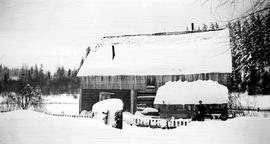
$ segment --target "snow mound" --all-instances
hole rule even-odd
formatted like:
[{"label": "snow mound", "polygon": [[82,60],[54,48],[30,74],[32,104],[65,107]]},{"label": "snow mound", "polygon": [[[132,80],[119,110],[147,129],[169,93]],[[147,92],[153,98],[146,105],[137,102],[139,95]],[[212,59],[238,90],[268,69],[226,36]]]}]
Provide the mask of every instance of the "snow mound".
[{"label": "snow mound", "polygon": [[32,118],[39,117],[47,117],[47,115],[42,114],[44,113],[37,112],[30,110],[14,110],[16,111],[5,112],[7,113],[2,113],[2,115],[5,115],[7,117],[12,116],[13,118],[17,118],[19,119],[23,117],[26,117],[30,119]]},{"label": "snow mound", "polygon": [[[76,143],[85,144],[109,144],[107,143],[116,144],[126,144],[130,143],[135,144],[156,144],[163,143],[176,144],[180,143],[195,144],[199,142],[203,144],[258,144],[269,144],[270,139],[269,135],[270,131],[270,117],[266,118],[254,117],[239,117],[225,121],[219,121],[211,120],[203,122],[198,122],[194,121],[187,126],[171,130],[153,129],[148,128],[136,127],[125,124],[122,131],[112,128],[92,119],[81,118],[61,117],[48,116],[44,114],[25,110],[4,113],[0,113],[0,138],[1,144],[49,144],[72,144]],[[132,114],[124,112],[125,116],[129,116]]]},{"label": "snow mound", "polygon": [[[99,120],[102,121],[106,122],[107,121],[107,124],[113,126],[116,124],[115,117],[116,112],[122,111],[123,109],[123,104],[122,100],[118,99],[108,99],[95,103],[92,108],[92,112],[94,113],[94,118]],[[106,115],[108,115],[107,118],[107,120],[106,119]]]},{"label": "snow mound", "polygon": [[200,99],[205,104],[212,104],[227,103],[228,99],[228,90],[226,86],[221,85],[217,82],[210,80],[205,81],[199,80],[198,81],[190,82],[185,81],[185,82],[180,81],[172,82],[168,82],[164,85],[158,88],[155,100],[154,99],[154,104],[197,104]]}]

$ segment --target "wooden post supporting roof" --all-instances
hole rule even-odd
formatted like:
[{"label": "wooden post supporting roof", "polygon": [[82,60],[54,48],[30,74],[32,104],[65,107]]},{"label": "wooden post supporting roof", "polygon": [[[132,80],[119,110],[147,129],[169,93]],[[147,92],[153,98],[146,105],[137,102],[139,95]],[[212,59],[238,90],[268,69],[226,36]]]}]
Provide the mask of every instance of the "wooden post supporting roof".
[{"label": "wooden post supporting roof", "polygon": [[82,89],[80,89],[79,102],[79,115],[82,110]]},{"label": "wooden post supporting roof", "polygon": [[130,108],[131,113],[134,114],[136,112],[137,102],[136,103],[137,99],[137,95],[136,97],[137,93],[136,95],[136,90],[132,89],[130,92],[130,99],[131,103]]}]

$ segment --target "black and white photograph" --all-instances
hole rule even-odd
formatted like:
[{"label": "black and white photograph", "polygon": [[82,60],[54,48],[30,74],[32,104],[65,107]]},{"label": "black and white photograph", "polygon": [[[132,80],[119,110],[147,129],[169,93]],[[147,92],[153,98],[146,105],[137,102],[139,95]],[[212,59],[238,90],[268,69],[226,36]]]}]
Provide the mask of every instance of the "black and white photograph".
[{"label": "black and white photograph", "polygon": [[264,0],[0,0],[0,144],[270,144],[270,0]]}]

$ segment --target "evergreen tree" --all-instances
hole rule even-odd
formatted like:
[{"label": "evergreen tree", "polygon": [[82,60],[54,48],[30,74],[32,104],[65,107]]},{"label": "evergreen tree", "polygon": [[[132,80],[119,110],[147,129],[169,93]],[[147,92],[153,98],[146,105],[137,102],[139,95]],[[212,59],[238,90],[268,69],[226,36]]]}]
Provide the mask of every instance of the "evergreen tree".
[{"label": "evergreen tree", "polygon": [[264,71],[262,75],[263,75],[262,90],[262,94],[269,94],[270,92],[270,58],[269,60],[270,54],[270,10],[268,10],[264,16],[262,20],[262,25],[263,41],[262,39],[263,43],[264,55],[263,54],[262,58],[264,62]]},{"label": "evergreen tree", "polygon": [[189,31],[189,29],[187,25],[186,27],[186,31]]},{"label": "evergreen tree", "polygon": [[[58,67],[56,72],[52,75],[50,71],[44,72],[42,64],[40,68],[38,68],[36,64],[34,69],[32,66],[30,69],[24,66],[20,68],[12,69],[10,69],[1,65],[0,69],[0,73],[2,76],[2,78],[0,78],[0,92],[9,92],[7,91],[19,92],[22,87],[28,83],[34,87],[39,87],[42,94],[49,94],[70,93],[78,93],[79,85],[79,81],[77,77],[76,78],[77,70],[73,70],[69,69],[66,71],[64,67]],[[17,75],[21,78],[18,80],[13,80],[9,78],[10,76],[10,71],[12,71],[12,75]]]},{"label": "evergreen tree", "polygon": [[228,25],[229,29],[230,40],[230,44],[232,56],[232,90],[235,91],[240,91],[242,90],[241,85],[241,79],[240,70],[238,66],[240,64],[239,57],[239,50],[238,50],[241,45],[239,43],[240,38],[239,34],[241,34],[241,25],[238,23],[234,23],[233,26],[230,22]]},{"label": "evergreen tree", "polygon": [[202,31],[207,31],[208,30],[208,26],[205,24],[203,24],[202,29]]},{"label": "evergreen tree", "polygon": [[217,22],[215,22],[215,29],[218,30],[219,28],[219,26]]},{"label": "evergreen tree", "polygon": [[230,35],[230,45],[232,49],[233,70],[232,79],[233,82],[237,81],[237,77],[235,73],[239,70],[242,75],[241,84],[243,90],[247,90],[250,95],[257,94],[269,94],[270,92],[269,87],[270,89],[270,73],[269,56],[270,52],[269,43],[270,39],[269,37],[270,29],[269,31],[270,23],[270,18],[269,16],[270,10],[264,13],[251,14],[247,19],[243,20],[242,25],[240,21],[234,22],[233,27],[229,23]]},{"label": "evergreen tree", "polygon": [[215,30],[215,26],[211,21],[210,26],[210,30]]}]

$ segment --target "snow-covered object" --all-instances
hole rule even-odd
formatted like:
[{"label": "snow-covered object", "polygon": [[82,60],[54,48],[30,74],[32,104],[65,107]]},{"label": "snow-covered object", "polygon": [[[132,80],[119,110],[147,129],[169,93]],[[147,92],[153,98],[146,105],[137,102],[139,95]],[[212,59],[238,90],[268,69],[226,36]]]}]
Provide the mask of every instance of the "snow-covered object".
[{"label": "snow-covered object", "polygon": [[[131,36],[111,38],[105,38],[101,40],[101,42],[96,45],[91,47],[91,51],[79,71],[78,76],[105,75],[162,75],[185,74],[216,72],[221,72],[230,73],[232,69],[231,58],[231,53],[229,43],[229,36],[228,29],[217,31],[195,33],[175,35],[147,36]],[[112,57],[112,45],[114,45],[115,55],[114,60]]]},{"label": "snow-covered object", "polygon": [[147,107],[143,109],[144,110],[140,112],[143,114],[152,113],[158,112],[158,110],[154,108],[148,107]]},{"label": "snow-covered object", "polygon": [[92,112],[94,113],[94,118],[99,120],[105,122],[105,120],[107,115],[107,124],[113,126],[115,126],[116,122],[115,120],[116,112],[122,111],[123,109],[123,104],[122,100],[118,99],[108,99],[95,103],[92,108]]},{"label": "snow-covered object", "polygon": [[80,115],[83,116],[92,116],[92,112],[90,111],[84,110],[80,112]]},{"label": "snow-covered object", "polygon": [[226,86],[221,85],[217,82],[210,80],[205,81],[201,80],[197,80],[199,81],[189,82],[185,81],[185,82],[178,81],[174,82],[168,82],[164,85],[158,88],[155,100],[154,99],[154,104],[198,104],[199,100],[201,100],[205,104],[215,104],[226,103],[228,100],[228,90]]},{"label": "snow-covered object", "polygon": [[134,115],[140,117],[144,117],[146,116],[141,113],[143,112],[137,111],[136,111]]}]

